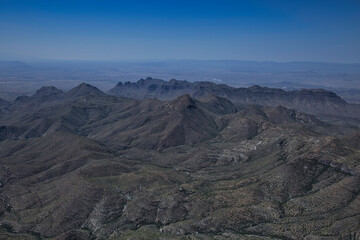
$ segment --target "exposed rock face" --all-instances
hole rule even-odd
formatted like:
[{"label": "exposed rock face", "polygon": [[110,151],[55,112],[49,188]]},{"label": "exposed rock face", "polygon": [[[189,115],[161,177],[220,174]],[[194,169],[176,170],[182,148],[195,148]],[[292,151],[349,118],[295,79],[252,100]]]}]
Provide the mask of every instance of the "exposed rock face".
[{"label": "exposed rock face", "polygon": [[[187,93],[166,102],[155,99],[138,100],[120,97],[109,96],[90,86],[84,84],[66,93],[51,87],[42,88],[35,95],[18,100],[0,109],[0,239],[38,239],[43,238],[66,239],[289,239],[356,239],[360,233],[360,148],[358,132],[342,137],[349,129],[325,123],[313,116],[283,106],[235,105],[228,99],[212,95],[195,98]],[[269,92],[266,98],[273,99],[273,90],[252,87],[253,94]],[[309,95],[326,104],[331,101],[317,94],[330,94],[320,91]],[[148,84],[146,79],[140,84]],[[304,91],[299,94],[310,94]]]}]

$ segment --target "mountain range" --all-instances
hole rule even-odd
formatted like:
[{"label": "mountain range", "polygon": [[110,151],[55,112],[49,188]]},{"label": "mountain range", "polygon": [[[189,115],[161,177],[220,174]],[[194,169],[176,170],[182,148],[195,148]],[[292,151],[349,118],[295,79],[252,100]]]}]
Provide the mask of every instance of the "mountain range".
[{"label": "mountain range", "polygon": [[43,87],[31,96],[21,96],[12,102],[0,102],[0,239],[237,239],[357,239],[360,235],[360,133],[358,129],[359,105],[348,103],[332,92],[317,90],[286,91],[256,86],[248,88],[237,88],[205,82],[165,81],[150,78],[134,83],[119,83],[106,94],[95,87],[84,83],[66,92],[53,87]]},{"label": "mountain range", "polygon": [[360,105],[356,104],[350,104],[334,93],[333,92],[320,89],[306,89],[290,91],[274,88],[261,87],[256,85],[248,88],[236,88],[228,86],[224,84],[217,84],[210,82],[191,82],[175,80],[166,81],[158,79],[146,78],[148,79],[142,79],[135,83],[131,82],[119,83],[107,92],[112,95],[128,97],[138,99],[151,98],[155,98],[163,100],[168,100],[184,94],[188,94],[195,98],[201,98],[209,95],[213,95],[226,98],[235,104],[256,104],[266,106],[283,106],[295,109],[301,112],[312,114],[325,121],[347,124],[351,123],[356,126],[359,126],[360,114]]}]

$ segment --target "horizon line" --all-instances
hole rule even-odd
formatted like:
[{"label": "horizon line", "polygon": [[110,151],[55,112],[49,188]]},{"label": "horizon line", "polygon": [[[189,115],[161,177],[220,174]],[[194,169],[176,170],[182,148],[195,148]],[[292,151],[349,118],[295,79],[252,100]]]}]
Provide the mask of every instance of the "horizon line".
[{"label": "horizon line", "polygon": [[260,63],[277,63],[281,64],[288,63],[304,63],[327,64],[334,64],[355,65],[360,64],[360,62],[349,62],[325,61],[303,60],[291,60],[287,61],[269,60],[256,60],[234,59],[193,59],[189,58],[179,59],[170,59],[172,58],[166,59],[167,58],[159,59],[145,59],[147,58],[141,59],[23,59],[20,58],[16,59],[0,59],[0,62],[36,62],[40,63],[49,62],[105,62],[113,63],[120,62],[183,62],[188,61],[211,62],[227,62],[225,61],[233,62],[237,62]]}]

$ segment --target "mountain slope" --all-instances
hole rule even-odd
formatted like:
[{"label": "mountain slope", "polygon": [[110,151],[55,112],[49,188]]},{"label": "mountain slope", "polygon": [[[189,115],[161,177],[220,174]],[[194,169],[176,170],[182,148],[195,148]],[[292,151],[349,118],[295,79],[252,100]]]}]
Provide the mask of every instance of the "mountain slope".
[{"label": "mountain slope", "polygon": [[289,132],[288,128],[277,127],[261,133],[251,139],[205,144],[194,147],[184,145],[155,152],[131,148],[117,152],[103,145],[79,136],[63,132],[54,133],[44,137],[13,141],[0,142],[1,184],[0,223],[14,234],[26,234],[63,239],[73,238],[77,239],[102,238],[120,239],[130,233],[137,240],[143,234],[159,234],[159,238],[168,239],[186,235],[196,238],[196,232],[200,232],[209,239],[225,239],[224,234],[234,238],[251,238],[298,239],[326,236],[331,239],[348,238],[359,233],[358,223],[360,219],[359,176],[360,165],[358,160],[360,149],[344,147],[342,142],[336,139],[300,131]]},{"label": "mountain slope", "polygon": [[[143,101],[137,104],[127,111],[115,113],[100,121],[83,127],[82,130],[86,135],[99,140],[126,147],[133,146],[150,149],[160,149],[171,146],[186,144],[195,144],[216,136],[217,132],[217,126],[213,118],[200,107],[194,99],[187,95],[185,95],[169,102],[162,102],[154,100]],[[111,121],[114,117],[117,121]]]}]

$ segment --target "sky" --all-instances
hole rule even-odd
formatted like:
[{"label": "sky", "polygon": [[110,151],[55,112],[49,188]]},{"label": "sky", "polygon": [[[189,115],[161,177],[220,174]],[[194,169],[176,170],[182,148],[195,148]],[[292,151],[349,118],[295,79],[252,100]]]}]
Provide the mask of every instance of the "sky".
[{"label": "sky", "polygon": [[274,61],[310,61],[356,63],[360,63],[360,0],[305,0],[301,1],[275,0],[191,0],[120,0],[116,1],[104,0],[71,0],[0,0],[0,59],[7,60],[47,59],[64,60],[155,60],[182,59]]}]

